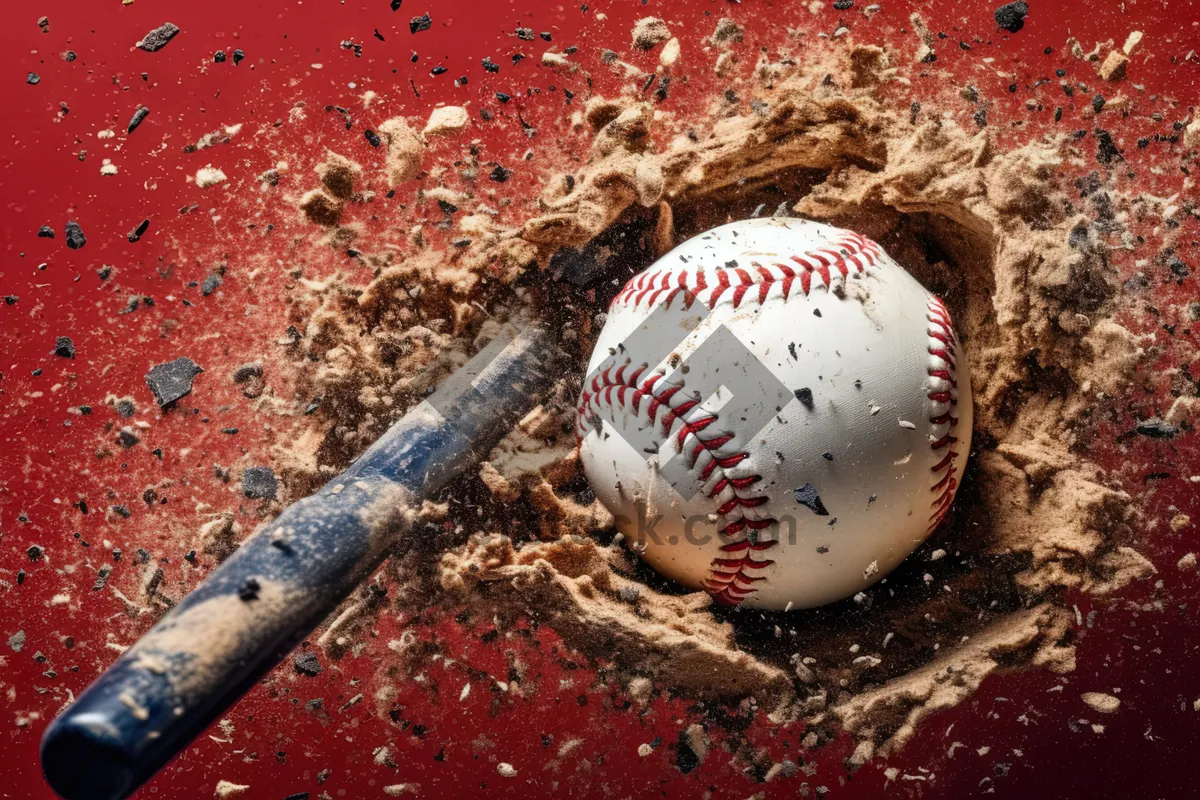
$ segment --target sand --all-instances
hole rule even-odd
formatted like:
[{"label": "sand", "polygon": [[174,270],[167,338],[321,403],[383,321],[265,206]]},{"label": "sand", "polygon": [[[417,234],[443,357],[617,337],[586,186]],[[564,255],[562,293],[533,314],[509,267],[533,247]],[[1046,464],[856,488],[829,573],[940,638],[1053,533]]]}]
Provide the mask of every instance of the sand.
[{"label": "sand", "polygon": [[[515,225],[497,226],[485,212],[461,215],[472,236],[450,253],[419,238],[405,259],[357,241],[376,277],[364,290],[334,279],[305,285],[317,310],[298,328],[296,395],[321,397],[334,414],[299,418],[275,460],[295,498],[314,490],[493,335],[497,325],[515,309],[546,304],[564,324],[563,346],[582,366],[604,300],[565,298],[544,281],[521,281],[568,247],[603,260],[620,253],[614,225],[646,237],[652,254],[770,199],[772,209],[850,227],[876,240],[950,305],[972,365],[977,445],[957,504],[941,530],[899,570],[854,602],[789,616],[717,610],[705,594],[678,594],[614,538],[609,517],[583,486],[570,433],[580,375],[564,375],[553,399],[524,421],[459,490],[505,512],[454,516],[455,533],[440,540],[445,549],[390,567],[397,603],[412,612],[425,605],[470,606],[503,622],[526,615],[553,627],[573,648],[607,666],[634,694],[659,685],[689,698],[755,699],[774,719],[845,730],[859,739],[858,761],[903,745],[929,715],[969,698],[985,677],[999,670],[1073,670],[1074,646],[1064,588],[1105,596],[1154,573],[1135,536],[1138,510],[1076,446],[1099,398],[1121,395],[1148,345],[1120,325],[1116,276],[1103,237],[1122,225],[1118,215],[1100,229],[1055,177],[1079,146],[1065,136],[1002,147],[992,128],[966,130],[931,107],[915,112],[891,92],[913,60],[869,45],[833,44],[810,50],[804,62],[750,63],[757,110],[738,113],[714,97],[711,115],[683,127],[638,99],[591,97],[575,121],[593,140],[590,158],[567,173],[544,175],[540,209]],[[403,119],[378,127],[388,149],[380,178],[392,187],[414,179],[424,166],[425,142]],[[647,49],[671,38],[665,24],[649,18],[634,29],[633,46]],[[722,19],[710,39],[718,50],[738,44],[741,30]],[[1119,207],[1130,203],[1098,180],[1094,188]],[[322,212],[312,222],[336,227],[335,214]],[[933,52],[916,25],[920,48]],[[793,188],[779,206],[780,186]]]}]

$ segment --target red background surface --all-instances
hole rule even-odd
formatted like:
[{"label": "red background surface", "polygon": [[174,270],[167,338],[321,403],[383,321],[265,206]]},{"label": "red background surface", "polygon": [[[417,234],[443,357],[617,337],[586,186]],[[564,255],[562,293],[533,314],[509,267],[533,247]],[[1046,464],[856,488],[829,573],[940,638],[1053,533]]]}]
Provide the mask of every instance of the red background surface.
[{"label": "red background surface", "polygon": [[[468,103],[497,112],[490,125],[473,118],[482,159],[514,164],[526,147],[584,151],[557,134],[564,85],[586,98],[585,80],[538,68],[545,42],[519,42],[510,34],[518,24],[553,32],[557,46],[580,45],[579,63],[595,66],[601,45],[627,52],[631,21],[648,13],[663,16],[688,46],[727,14],[747,25],[747,46],[780,40],[784,25],[831,33],[843,17],[858,40],[916,49],[906,25],[910,4],[884,0],[876,17],[825,8],[816,15],[790,2],[590,2],[590,11],[558,2],[415,4],[392,14],[386,1],[348,2],[121,4],[116,0],[67,0],[9,6],[0,35],[0,228],[0,293],[20,298],[0,309],[0,681],[0,798],[51,798],[37,769],[37,744],[48,720],[118,654],[105,643],[128,644],[152,619],[129,620],[112,592],[90,590],[98,566],[113,563],[105,539],[125,551],[109,583],[136,593],[132,551],[144,546],[167,574],[163,592],[178,597],[212,566],[184,562],[178,530],[196,526],[196,502],[237,510],[246,529],[260,512],[212,477],[212,463],[267,463],[275,435],[224,377],[232,365],[256,358],[291,320],[285,269],[270,259],[301,258],[283,235],[290,223],[283,208],[223,189],[201,191],[184,178],[208,162],[239,178],[258,174],[276,161],[272,146],[302,154],[328,145],[367,164],[376,158],[361,130],[399,112],[422,119],[436,102]],[[252,799],[325,791],[338,798],[381,797],[383,785],[419,782],[424,796],[481,794],[602,796],[695,795],[710,787],[717,797],[795,796],[802,780],[842,797],[902,796],[955,797],[993,791],[1000,796],[1176,797],[1194,794],[1193,756],[1200,732],[1193,664],[1200,637],[1190,619],[1200,581],[1173,569],[1192,529],[1171,537],[1160,520],[1147,552],[1163,573],[1160,589],[1145,581],[1080,629],[1079,669],[1066,679],[1037,672],[989,678],[974,699],[929,721],[906,749],[845,779],[846,742],[803,755],[819,772],[764,784],[719,748],[690,776],[673,766],[678,720],[694,712],[681,700],[659,700],[641,714],[586,668],[565,671],[553,632],[540,628],[524,643],[482,644],[489,621],[428,617],[416,628],[458,661],[429,668],[441,695],[407,682],[381,715],[370,697],[380,679],[377,652],[412,616],[384,614],[365,657],[342,659],[315,678],[298,678],[286,664],[231,711],[232,742],[217,728],[201,738],[137,796],[209,798],[218,779],[250,784]],[[1148,38],[1129,75],[1145,87],[1128,118],[1105,120],[1126,153],[1124,185],[1152,192],[1178,185],[1179,151],[1162,142],[1134,154],[1136,138],[1172,131],[1139,107],[1145,95],[1163,93],[1181,100],[1175,119],[1183,119],[1197,94],[1197,9],[1193,3],[1034,3],[1024,31],[998,36],[988,4],[937,2],[919,6],[930,28],[952,37],[938,45],[939,65],[992,100],[991,123],[1018,140],[1037,132],[1058,102],[1066,106],[1065,126],[1089,127],[1052,80],[1041,115],[1023,109],[1035,80],[1052,76],[1068,34],[1089,45],[1140,28]],[[1146,519],[1198,510],[1185,478],[1200,471],[1185,438],[1174,443],[1093,444],[1094,454],[1129,488],[1145,492],[1147,473],[1157,472]],[[142,380],[149,366],[183,354],[207,368],[179,413],[161,414]],[[107,393],[132,396],[149,428],[140,446],[98,461],[94,450],[116,433]],[[542,686],[531,700],[497,695],[488,675],[504,680],[513,646]],[[778,759],[798,757],[801,730],[754,725],[744,734]],[[247,130],[230,145],[186,155],[183,146],[220,125],[241,122]],[[699,65],[690,84],[675,87],[668,108],[684,113],[714,88]],[[1102,720],[1078,701],[1079,692],[1121,689],[1122,711]],[[158,54],[139,51],[132,44],[167,18],[183,30]],[[233,266],[219,292],[204,299],[196,286],[218,259]],[[536,160],[503,188],[523,202],[544,168]],[[146,508],[140,492],[163,478],[173,478],[166,507]],[[65,248],[64,220],[79,220],[90,240],[82,251]],[[585,739],[558,771],[544,768],[563,740]],[[73,362],[50,355],[57,335],[72,336],[79,353]],[[278,118],[286,121],[266,146],[249,131]],[[245,50],[243,64],[212,64],[213,50]],[[1135,318],[1129,323],[1164,340],[1163,319]],[[406,23],[428,9],[434,28],[413,37]],[[124,126],[139,103],[152,114],[131,137]],[[155,306],[119,315],[132,294],[154,297]],[[130,520],[105,519],[104,508],[121,502],[135,511]],[[357,97],[368,87],[382,95],[379,107],[364,111]],[[353,131],[323,107],[332,104],[352,109]],[[124,235],[146,216],[152,227],[137,245]],[[386,744],[398,767],[372,764],[373,752]],[[1132,405],[1151,410],[1163,397],[1139,391]],[[3,644],[18,629],[28,636],[19,654]],[[307,101],[307,119],[288,120],[297,99]],[[644,759],[635,750],[658,736],[664,743]],[[362,59],[338,45],[345,38],[364,45]],[[518,767],[516,779],[496,775],[500,760]],[[100,177],[100,160],[117,162],[118,176]],[[540,131],[533,141],[523,135],[518,113]],[[503,65],[498,76],[482,71],[483,55]],[[34,237],[42,223],[58,230],[55,240]],[[35,543],[48,557],[32,563],[24,552]],[[303,710],[313,697],[323,698],[325,714]],[[885,765],[912,777],[888,784]],[[321,275],[335,266],[313,261],[306,274]],[[106,283],[95,272],[105,263],[118,269]],[[96,410],[84,418],[67,410],[85,403]],[[531,57],[514,68],[508,56],[520,50]],[[475,690],[460,704],[457,690],[469,681]],[[515,102],[500,107],[495,91],[512,93]],[[1084,616],[1094,607],[1082,597],[1072,598]],[[24,84],[28,70],[42,75],[38,86]],[[112,141],[94,137],[104,127],[118,132]],[[1099,736],[1079,719],[1107,725]],[[481,732],[495,747],[471,746]],[[358,691],[366,701],[339,710]],[[47,35],[34,21],[50,16]]]}]

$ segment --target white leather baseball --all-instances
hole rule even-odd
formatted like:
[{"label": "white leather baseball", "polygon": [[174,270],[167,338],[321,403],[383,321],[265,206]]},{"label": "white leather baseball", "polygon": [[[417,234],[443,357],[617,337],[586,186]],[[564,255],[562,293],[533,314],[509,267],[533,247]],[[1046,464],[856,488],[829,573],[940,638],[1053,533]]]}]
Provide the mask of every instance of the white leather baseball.
[{"label": "white leather baseball", "polygon": [[718,602],[770,609],[809,608],[848,597],[887,575],[928,536],[946,514],[960,481],[970,447],[972,407],[967,367],[946,307],[874,243],[853,232],[804,220],[772,217],[729,223],[683,243],[629,282],[614,300],[590,361],[579,404],[578,427],[584,471],[599,500],[617,517],[617,527],[653,568],[687,587],[707,590]]}]

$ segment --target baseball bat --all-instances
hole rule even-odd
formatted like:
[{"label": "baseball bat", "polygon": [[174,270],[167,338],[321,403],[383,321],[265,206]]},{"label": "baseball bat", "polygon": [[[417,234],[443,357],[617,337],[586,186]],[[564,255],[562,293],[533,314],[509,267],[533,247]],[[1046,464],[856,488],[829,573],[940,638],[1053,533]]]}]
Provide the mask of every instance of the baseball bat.
[{"label": "baseball bat", "polygon": [[555,337],[547,323],[533,323],[514,336],[498,337],[383,435],[347,469],[314,494],[288,507],[279,517],[251,537],[133,645],[50,724],[41,742],[43,773],[54,791],[68,800],[121,800],[147,781],[298,644],[362,581],[380,565],[393,545],[408,533],[422,502],[486,456],[493,446],[533,407],[561,374]]}]

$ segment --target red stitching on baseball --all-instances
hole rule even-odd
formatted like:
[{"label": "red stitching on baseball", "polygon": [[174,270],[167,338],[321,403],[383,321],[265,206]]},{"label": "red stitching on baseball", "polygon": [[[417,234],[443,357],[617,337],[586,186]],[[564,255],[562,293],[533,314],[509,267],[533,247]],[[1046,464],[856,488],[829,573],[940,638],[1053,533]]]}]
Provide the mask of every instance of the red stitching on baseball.
[{"label": "red stitching on baseball", "polygon": [[[760,304],[764,303],[773,285],[780,282],[784,299],[789,297],[794,281],[799,278],[801,290],[806,297],[812,289],[812,274],[819,275],[825,288],[829,289],[835,272],[845,279],[862,273],[869,267],[876,267],[880,251],[877,244],[856,233],[846,232],[833,244],[837,249],[822,248],[791,256],[791,260],[802,268],[798,270],[785,263],[762,264],[751,260],[752,271],[740,266],[717,266],[708,268],[717,282],[710,288],[705,268],[698,267],[690,272],[686,268],[677,273],[673,282],[671,270],[639,274],[628,282],[613,300],[611,306],[630,305],[636,308],[644,301],[652,305],[662,293],[667,292],[662,302],[669,304],[682,290],[685,294],[687,307],[706,290],[711,288],[706,303],[712,308],[730,291],[734,309],[739,307],[748,295]],[[758,287],[758,293],[748,292],[754,286]]]},{"label": "red stitching on baseball", "polygon": [[[663,436],[669,436],[677,423],[676,441],[681,453],[689,435],[698,441],[688,455],[690,468],[694,469],[701,455],[707,451],[711,459],[700,471],[698,478],[703,485],[719,470],[717,481],[707,495],[714,499],[728,488],[734,494],[717,506],[716,513],[724,518],[737,512],[737,517],[727,520],[718,535],[725,540],[741,537],[722,546],[720,550],[730,556],[713,559],[703,586],[717,602],[726,605],[736,605],[756,591],[753,586],[763,578],[751,573],[773,564],[773,560],[756,558],[756,554],[775,546],[777,541],[758,541],[746,532],[767,529],[777,521],[773,518],[751,519],[744,516],[737,509],[757,507],[768,502],[768,496],[741,494],[763,478],[759,475],[732,477],[724,473],[750,456],[747,452],[720,453],[720,449],[734,438],[733,434],[723,432],[707,438],[699,434],[717,421],[717,415],[706,415],[690,421],[682,417],[700,402],[686,395],[674,405],[670,403],[683,388],[682,384],[673,385],[655,393],[655,387],[665,375],[656,373],[639,384],[637,379],[649,365],[643,364],[628,378],[624,373],[628,362],[610,375],[611,366],[603,369],[582,394],[577,415],[577,434],[581,440],[588,431],[586,422],[589,406],[598,411],[600,405],[623,407],[640,416],[643,399],[648,401],[646,412],[652,424],[658,424],[656,417],[660,407],[666,409],[661,421]],[[612,397],[614,388],[617,395],[615,404]]]},{"label": "red stitching on baseball", "polygon": [[930,385],[927,397],[936,404],[949,406],[944,412],[930,416],[929,421],[936,426],[947,425],[947,431],[939,437],[931,439],[931,451],[941,457],[930,471],[938,478],[930,489],[934,496],[928,529],[931,533],[948,513],[958,485],[956,461],[958,457],[956,429],[959,419],[952,413],[957,403],[956,390],[956,339],[950,314],[940,299],[934,297],[929,301],[927,309],[928,333],[930,340],[928,351],[931,356],[942,361],[946,367],[931,364],[926,372],[937,381],[937,385]]}]

